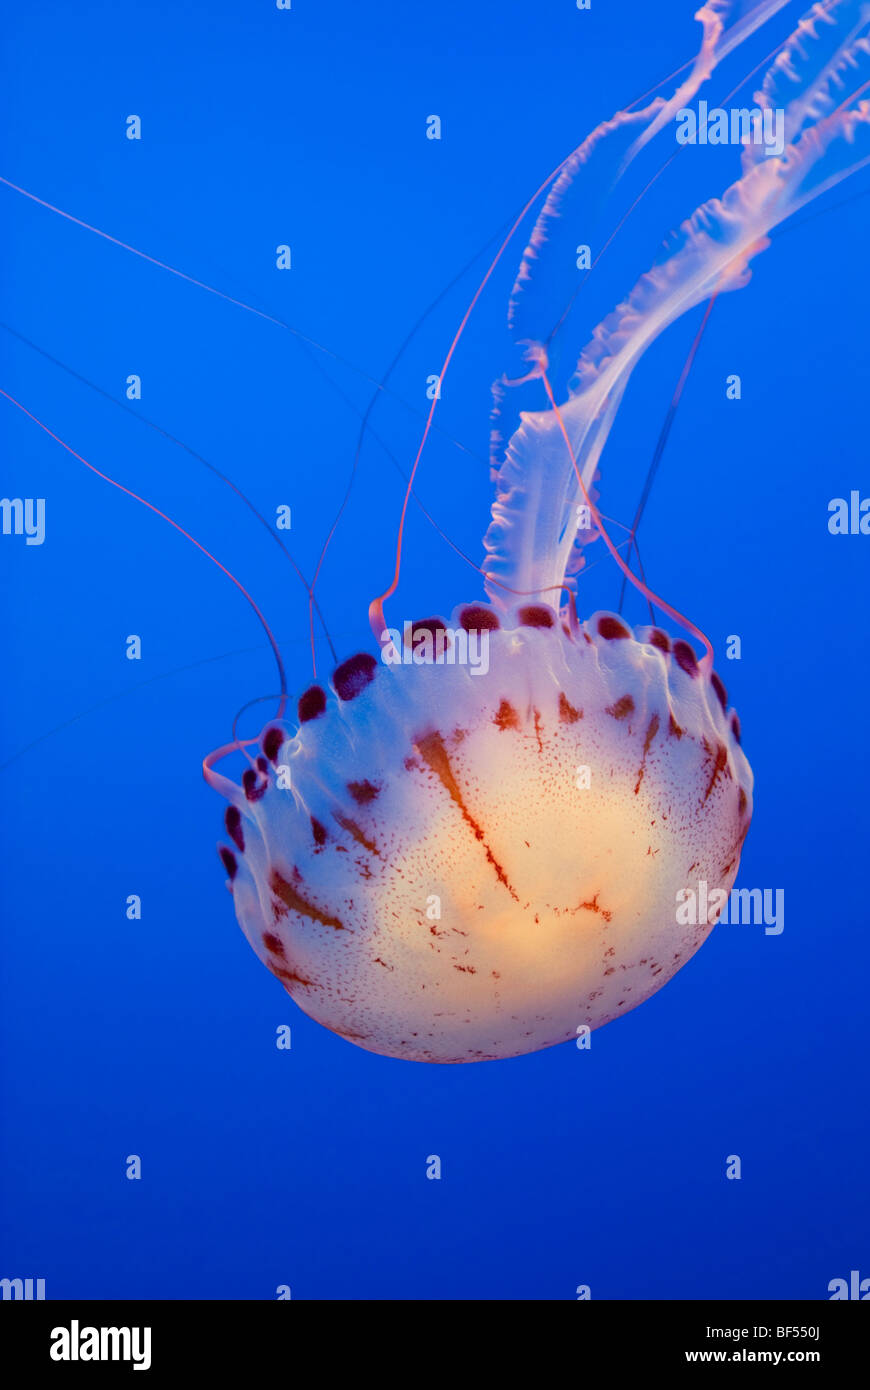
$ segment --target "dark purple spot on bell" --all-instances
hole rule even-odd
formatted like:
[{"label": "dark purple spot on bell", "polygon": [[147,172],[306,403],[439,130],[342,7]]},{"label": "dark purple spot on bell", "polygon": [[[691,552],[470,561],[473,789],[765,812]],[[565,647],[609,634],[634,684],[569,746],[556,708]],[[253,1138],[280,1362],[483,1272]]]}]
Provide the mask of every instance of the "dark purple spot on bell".
[{"label": "dark purple spot on bell", "polygon": [[698,665],[696,655],[691,646],[683,640],[676,640],[673,645],[673,654],[678,664],[682,670],[692,677],[696,676],[698,672]]},{"label": "dark purple spot on bell", "polygon": [[262,756],[258,756],[257,761],[257,766],[261,772],[266,773],[268,772],[269,768],[266,758]]},{"label": "dark purple spot on bell", "polygon": [[353,781],[348,783],[348,789],[355,801],[360,805],[365,805],[376,799],[380,792],[381,788],[367,779],[360,781]]},{"label": "dark purple spot on bell", "polygon": [[650,644],[665,653],[670,653],[671,649],[671,644],[668,634],[660,629],[655,628],[650,631],[649,640]]},{"label": "dark purple spot on bell", "polygon": [[320,846],[324,844],[326,840],[326,830],[322,823],[312,815],[310,818],[313,836],[316,844]]},{"label": "dark purple spot on bell", "polygon": [[731,730],[736,741],[740,746],[741,742],[741,728],[739,719],[736,713],[732,715],[731,722]]},{"label": "dark purple spot on bell", "polygon": [[242,784],[247,800],[251,802],[259,801],[265,794],[268,784],[266,779],[259,779],[256,771],[249,767],[242,775]]},{"label": "dark purple spot on bell", "polygon": [[323,714],[326,708],[326,693],[319,685],[311,685],[299,699],[297,709],[300,724],[313,720]]},{"label": "dark purple spot on bell", "polygon": [[598,622],[598,634],[607,640],[626,639],[631,635],[629,629],[618,618],[611,616],[602,616]]},{"label": "dark purple spot on bell", "polygon": [[340,699],[346,702],[354,699],[369,685],[374,676],[377,665],[376,659],[368,653],[360,653],[341,664],[333,674],[333,685]]},{"label": "dark purple spot on bell", "polygon": [[[423,650],[428,657],[427,647],[436,660],[442,660],[451,644],[447,632],[446,625],[442,619],[436,617],[417,621],[410,625],[410,645],[412,649]],[[426,639],[431,639],[431,644]]]},{"label": "dark purple spot on bell", "polygon": [[263,737],[262,742],[263,751],[271,763],[276,763],[277,758],[284,741],[284,735],[281,729],[274,726],[267,730]]},{"label": "dark purple spot on bell", "polygon": [[554,627],[555,623],[555,615],[552,609],[545,605],[525,605],[518,610],[518,619],[521,625],[546,629]]},{"label": "dark purple spot on bell", "polygon": [[229,806],[225,814],[225,823],[227,831],[241,853],[245,850],[245,844],[240,811],[234,806]]},{"label": "dark purple spot on bell", "polygon": [[489,608],[482,605],[469,605],[460,612],[460,622],[463,629],[468,632],[477,631],[494,631],[500,629],[500,622],[495,612]]},{"label": "dark purple spot on bell", "polygon": [[234,879],[237,873],[238,869],[236,858],[232,851],[228,847],[221,846],[218,850],[226,872],[231,881]]},{"label": "dark purple spot on bell", "polygon": [[724,712],[727,706],[727,691],[719,675],[714,671],[711,675],[711,683]]},{"label": "dark purple spot on bell", "polygon": [[410,634],[412,643],[418,639],[418,634],[428,633],[437,638],[440,634],[446,643],[446,623],[438,617],[415,621],[411,626]]}]

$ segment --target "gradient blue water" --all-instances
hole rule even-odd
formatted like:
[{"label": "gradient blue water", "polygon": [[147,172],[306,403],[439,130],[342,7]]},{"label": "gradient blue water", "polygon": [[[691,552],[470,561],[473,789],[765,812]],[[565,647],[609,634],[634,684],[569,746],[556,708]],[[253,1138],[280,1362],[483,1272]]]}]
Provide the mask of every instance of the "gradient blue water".
[{"label": "gradient blue water", "polygon": [[[201,781],[200,757],[226,738],[236,709],[276,686],[267,645],[233,586],[164,523],[87,472],[2,400],[2,494],[46,498],[45,545],[3,537],[3,747],[10,755],[41,738],[2,775],[2,1276],[45,1277],[49,1296],[271,1299],[283,1283],[299,1298],[569,1298],[585,1282],[595,1298],[826,1297],[828,1280],[870,1266],[866,1177],[867,781],[867,538],[827,535],[827,500],[869,486],[866,446],[867,202],[859,200],[791,231],[759,261],[751,287],[716,304],[643,527],[644,561],[657,587],[712,633],[756,776],[756,812],[738,882],[785,890],[785,932],[722,927],[661,994],[577,1048],[475,1067],[422,1067],[366,1055],[308,1021],[257,962],[237,927],[215,852],[223,806]],[[7,79],[0,95],[4,176],[161,259],[283,318],[377,377],[416,317],[589,127],[689,56],[696,38],[688,7],[544,2],[307,3],[89,4],[86,15],[58,2],[9,8]],[[306,354],[289,334],[166,274],[1,187],[3,321],[122,401],[130,372],[143,378],[142,411],[228,472],[266,513],[292,505],[292,550],[309,573],[346,482],[368,383],[335,359]],[[169,511],[249,585],[279,634],[295,689],[308,680],[305,598],[290,568],[240,503],[195,461],[0,329],[1,384],[93,463]],[[419,492],[447,533],[477,560],[487,505],[487,386],[502,366],[486,335],[499,304],[445,388],[445,418],[470,455],[438,439],[424,465]],[[366,602],[388,580],[400,483],[394,464],[371,440],[319,592],[341,656],[367,642]],[[640,369],[604,464],[637,486],[698,318],[692,317]],[[398,617],[443,610],[481,593],[475,574],[415,517]],[[425,323],[394,383],[419,413],[471,280]],[[390,400],[373,423],[406,469],[420,418]],[[742,374],[743,400],[724,400],[727,373]],[[430,112],[445,120],[440,144],[422,135]],[[743,637],[742,661],[721,659],[730,633]],[[292,245],[293,271],[275,270],[275,246]],[[143,117],[142,142],[123,137],[129,113]],[[728,1154],[742,1156],[742,1181],[724,1180]],[[125,660],[125,638],[141,635],[143,660]],[[292,1051],[275,1049],[276,1027],[292,1025]],[[426,1155],[439,1154],[444,1178],[426,1181]],[[142,1156],[142,1181],[125,1179],[128,1154]],[[124,916],[130,893],[143,901],[141,922]]]}]

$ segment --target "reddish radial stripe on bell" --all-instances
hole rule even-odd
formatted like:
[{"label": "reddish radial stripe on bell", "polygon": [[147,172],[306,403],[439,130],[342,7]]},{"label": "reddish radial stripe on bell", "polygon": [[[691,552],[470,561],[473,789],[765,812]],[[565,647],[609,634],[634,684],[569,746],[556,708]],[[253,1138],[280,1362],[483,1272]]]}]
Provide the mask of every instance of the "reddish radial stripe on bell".
[{"label": "reddish radial stripe on bell", "polygon": [[652,629],[649,636],[649,641],[651,645],[666,653],[671,652],[671,646],[670,639],[667,633],[659,629]]},{"label": "reddish radial stripe on bell", "polygon": [[219,854],[224,866],[226,872],[231,881],[234,879],[238,870],[238,866],[236,858],[232,851],[224,845],[219,848]]},{"label": "reddish radial stripe on bell", "polygon": [[638,795],[646,770],[646,762],[652,743],[658,732],[660,725],[659,714],[653,713],[648,726],[644,741],[642,756],[637,779],[634,789],[634,794]]},{"label": "reddish radial stripe on bell", "polygon": [[465,631],[499,630],[500,624],[498,617],[492,610],[482,605],[469,605],[460,612],[460,624]]},{"label": "reddish radial stripe on bell", "polygon": [[379,851],[373,839],[364,832],[357,822],[350,817],[336,815],[336,820],[354,839],[358,843],[375,856],[379,856]]},{"label": "reddish radial stripe on bell", "polygon": [[712,766],[710,779],[703,798],[705,804],[716,786],[719,779],[727,767],[727,751],[724,745],[720,743],[716,747],[715,754],[712,759]]},{"label": "reddish radial stripe on bell", "polygon": [[474,837],[481,845],[497,877],[516,902],[520,900],[509,882],[501,865],[495,857],[486,840],[484,830],[467,808],[460,788],[455,778],[443,739],[438,731],[414,741],[426,765],[439,780],[459,810]]},{"label": "reddish radial stripe on bell", "polygon": [[245,843],[240,811],[232,805],[227,808],[225,815],[225,823],[227,831],[241,853],[245,851]]},{"label": "reddish radial stripe on bell", "polygon": [[715,671],[711,673],[711,683],[724,712],[727,706],[727,691],[719,675]]},{"label": "reddish radial stripe on bell", "polygon": [[321,910],[318,906],[307,899],[274,868],[270,878],[270,887],[273,894],[285,907],[322,925],[331,927],[337,930],[345,930],[341,920]]},{"label": "reddish radial stripe on bell", "polygon": [[518,610],[518,619],[522,625],[537,628],[549,629],[555,626],[556,616],[552,609],[544,605],[525,605]]},{"label": "reddish radial stripe on bell", "polygon": [[618,720],[622,720],[628,717],[635,709],[635,702],[630,694],[626,694],[618,700],[611,706],[606,708],[605,712]]},{"label": "reddish radial stripe on bell", "polygon": [[520,720],[517,712],[507,699],[502,699],[493,721],[501,731],[520,728]]},{"label": "reddish radial stripe on bell", "polygon": [[321,988],[320,986],[302,976],[295,970],[282,967],[275,965],[273,962],[269,964],[269,968],[275,976],[285,984],[296,984],[308,988]]},{"label": "reddish radial stripe on bell", "polygon": [[736,713],[732,715],[731,724],[732,732],[739,746],[741,742],[741,728],[739,719]]},{"label": "reddish radial stripe on bell", "polygon": [[317,845],[323,845],[327,837],[325,828],[321,822],[312,815],[310,819],[314,839]]},{"label": "reddish radial stripe on bell", "polygon": [[274,726],[267,730],[262,739],[262,746],[266,756],[272,764],[276,763],[279,753],[284,741],[284,735],[281,729]]},{"label": "reddish radial stripe on bell", "polygon": [[680,639],[673,643],[673,654],[677,663],[684,672],[692,677],[696,676],[698,672],[698,666],[696,654],[688,643]]},{"label": "reddish radial stripe on bell", "polygon": [[559,718],[562,723],[572,723],[576,722],[583,717],[582,712],[570,704],[564,692],[560,692],[559,701]]},{"label": "reddish radial stripe on bell", "polygon": [[617,618],[610,616],[602,616],[598,622],[598,634],[607,640],[626,639],[631,635],[629,629]]},{"label": "reddish radial stripe on bell", "polygon": [[333,675],[333,685],[340,699],[345,702],[351,701],[359,695],[373,680],[377,665],[375,658],[367,653],[361,653],[352,657],[337,667]]},{"label": "reddish radial stripe on bell", "polygon": [[311,685],[299,699],[297,709],[300,723],[308,722],[315,719],[324,713],[326,706],[326,692],[318,685]]},{"label": "reddish radial stripe on bell", "polygon": [[265,932],[262,937],[263,942],[269,952],[282,958],[285,958],[285,952],[283,944],[278,936],[269,932]]}]

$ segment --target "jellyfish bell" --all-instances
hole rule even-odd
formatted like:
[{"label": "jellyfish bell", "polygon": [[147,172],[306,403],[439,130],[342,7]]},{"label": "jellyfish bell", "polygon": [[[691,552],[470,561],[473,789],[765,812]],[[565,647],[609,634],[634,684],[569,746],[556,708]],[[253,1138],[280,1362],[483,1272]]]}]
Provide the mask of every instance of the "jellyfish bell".
[{"label": "jellyfish bell", "polygon": [[[309,1016],[370,1051],[419,1061],[462,1062],[513,1056],[553,1045],[625,1013],[660,988],[699,947],[712,925],[679,926],[679,893],[702,879],[730,890],[751,815],[752,778],[721,683],[702,672],[691,648],[653,627],[632,632],[618,616],[601,612],[572,630],[551,607],[528,604],[505,616],[486,605],[466,605],[445,626],[487,633],[490,669],[481,680],[463,663],[397,665],[360,653],[337,668],[328,687],[313,686],[299,698],[297,724],[269,723],[262,736],[263,775],[229,789],[227,866],[239,922],[257,954]],[[273,769],[290,769],[281,791]]]},{"label": "jellyfish bell", "polygon": [[[371,605],[376,651],[358,652],[299,696],[295,720],[269,721],[239,785],[216,770],[231,744],[206,758],[205,777],[229,802],[222,856],[240,925],[257,955],[309,1016],[366,1050],[410,1060],[452,1063],[509,1057],[551,1046],[619,1017],[660,989],[704,942],[713,922],[688,923],[678,907],[701,881],[729,893],[752,814],[752,773],[740,746],[740,728],[703,636],[703,656],[679,632],[680,614],[657,598],[670,624],[632,629],[618,613],[600,612],[579,621],[574,601],[561,599],[589,544],[604,544],[627,574],[595,503],[599,461],[634,367],[653,342],[685,311],[748,282],[750,261],[767,247],[770,228],[870,159],[870,9],[858,0],[814,6],[781,51],[764,83],[784,110],[785,148],[779,157],[743,148],[741,178],[687,220],[623,302],[594,329],[560,402],[548,377],[547,334],[529,332],[524,384],[543,387],[545,409],[522,412],[497,463],[484,571],[487,601],[464,604],[449,617],[389,628],[383,604],[394,586]],[[612,145],[613,171],[620,174],[715,65],[718,44],[726,52],[781,5],[738,5],[735,29],[722,29],[724,3],[703,8],[704,56],[671,99],[604,123],[569,159],[556,182],[601,176],[602,151]],[[517,297],[533,277],[565,185],[540,213],[514,289]],[[505,378],[497,395],[501,418],[512,385]],[[467,660],[486,641],[486,663]]]}]

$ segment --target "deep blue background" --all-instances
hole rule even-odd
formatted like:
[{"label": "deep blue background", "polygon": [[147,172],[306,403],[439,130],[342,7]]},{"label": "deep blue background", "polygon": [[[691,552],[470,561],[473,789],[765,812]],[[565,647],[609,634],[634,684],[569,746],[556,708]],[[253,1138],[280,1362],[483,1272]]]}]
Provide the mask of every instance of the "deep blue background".
[{"label": "deep blue background", "polygon": [[[276,687],[268,649],[249,609],[227,579],[163,522],[86,471],[2,399],[2,495],[47,498],[47,539],[41,549],[2,537],[3,758],[2,785],[2,1276],[45,1277],[49,1297],[256,1298],[289,1283],[296,1298],[571,1298],[581,1282],[598,1298],[826,1298],[828,1280],[869,1266],[865,1081],[867,969],[867,539],[827,535],[827,500],[857,487],[870,496],[866,443],[867,217],[859,179],[826,200],[846,205],[785,232],[757,263],[751,287],[716,304],[640,535],[652,583],[712,634],[756,777],[756,811],[738,883],[786,890],[785,933],[724,926],[662,992],[578,1050],[571,1044],[521,1059],[459,1068],[414,1065],[365,1054],[307,1020],[257,962],[236,924],[215,853],[223,806],[201,781],[201,755],[226,739],[237,708]],[[2,175],[90,223],[284,319],[377,378],[420,313],[590,127],[690,56],[697,41],[690,6],[599,0],[584,14],[569,0],[443,0],[435,7],[390,0],[297,0],[286,14],[268,0],[65,4],[6,7]],[[0,186],[2,320],[121,401],[128,373],[143,377],[142,412],[227,471],[270,517],[280,502],[293,506],[292,552],[309,573],[346,484],[369,382],[281,330],[153,267]],[[92,462],[173,514],[249,586],[276,629],[296,690],[308,680],[305,591],[244,506],[194,459],[0,329],[0,384]],[[477,561],[487,512],[488,385],[498,371],[506,278],[497,279],[446,387],[440,421],[470,452],[437,438],[425,457],[418,491],[445,531]],[[395,464],[371,439],[318,591],[341,657],[368,640],[366,603],[388,581],[401,483]],[[633,382],[604,464],[605,504],[629,514],[700,311],[661,340]],[[403,401],[381,401],[372,423],[404,470],[413,456],[426,390],[475,281],[469,277],[424,324],[392,383]],[[480,594],[479,578],[414,516],[397,618],[444,610]],[[697,189],[682,157],[671,172],[672,207],[689,214]],[[737,171],[731,150],[704,189],[715,195]],[[615,606],[618,583],[602,564],[607,585],[588,604]],[[742,661],[724,662],[724,637],[742,636]],[[727,373],[743,376],[743,400],[724,400]],[[275,269],[275,246],[292,245],[293,271]],[[276,1051],[275,1028],[292,1024],[293,1051]],[[726,1155],[742,1156],[743,1180],[725,1181]],[[129,633],[142,635],[143,661],[124,658]],[[424,138],[429,113],[443,117],[442,142]],[[443,1181],[426,1181],[425,1158],[442,1156]],[[143,118],[142,142],[124,138],[129,113]],[[142,1155],[142,1181],[124,1178],[129,1153]],[[752,51],[759,58],[789,27],[785,20]],[[129,893],[142,895],[142,921],[124,916]],[[634,247],[642,270],[657,247]]]}]

